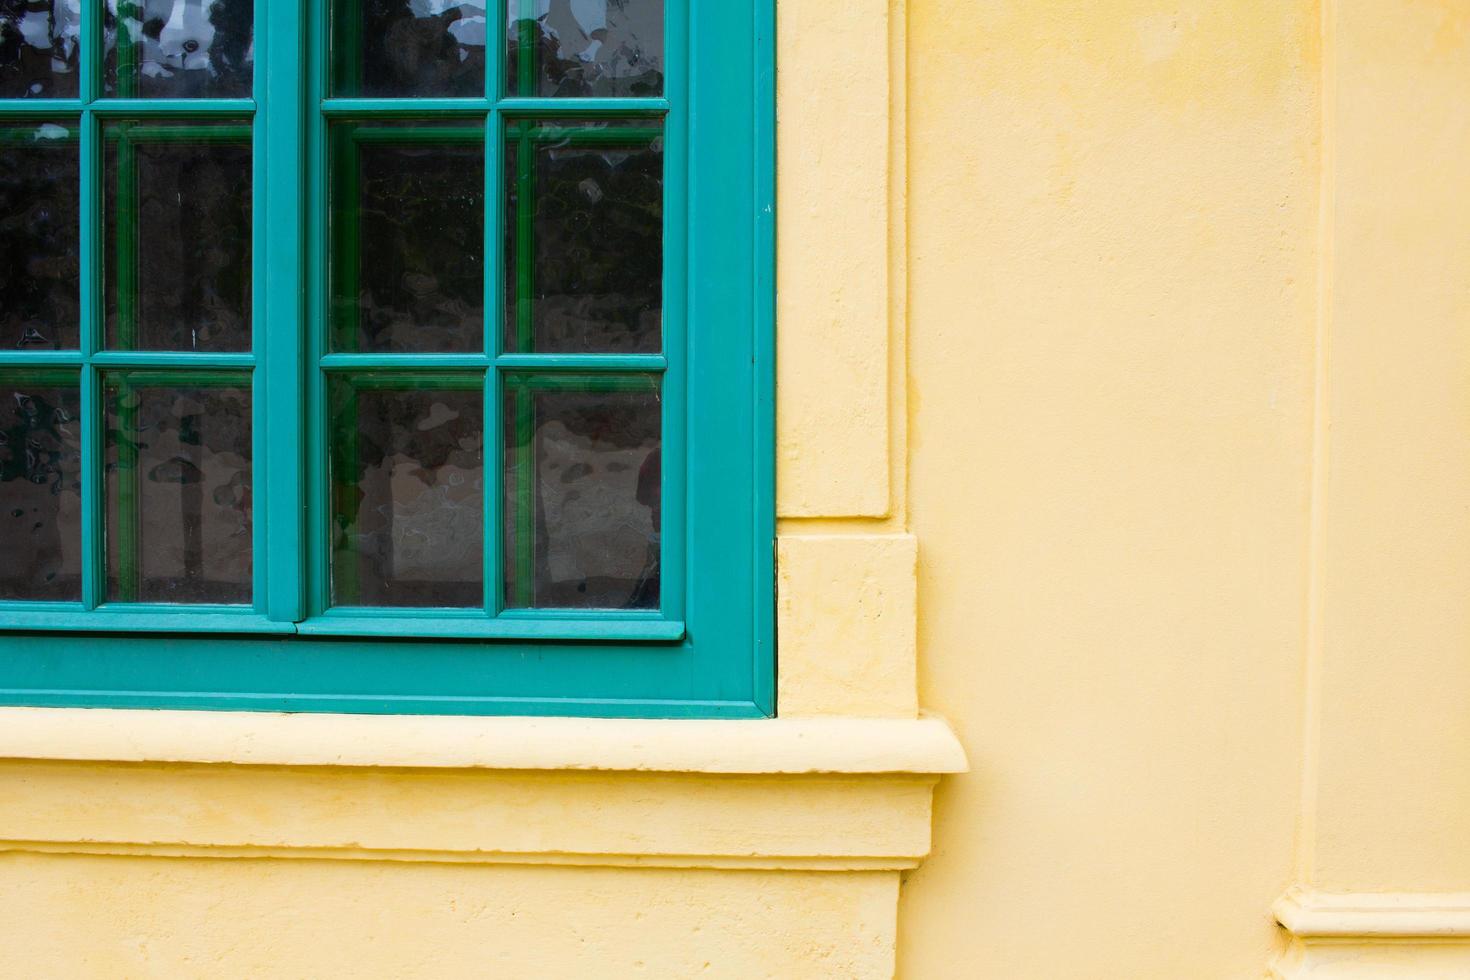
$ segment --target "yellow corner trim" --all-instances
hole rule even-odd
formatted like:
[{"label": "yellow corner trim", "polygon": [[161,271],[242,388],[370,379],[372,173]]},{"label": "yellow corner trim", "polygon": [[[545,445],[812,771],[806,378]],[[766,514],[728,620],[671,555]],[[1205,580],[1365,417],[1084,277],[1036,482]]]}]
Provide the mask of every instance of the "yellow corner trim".
[{"label": "yellow corner trim", "polygon": [[110,762],[566,771],[570,770],[724,774],[941,774],[967,771],[965,753],[950,727],[940,718],[892,719],[836,718],[745,720],[636,720],[379,716],[89,709],[0,708],[0,759]]}]

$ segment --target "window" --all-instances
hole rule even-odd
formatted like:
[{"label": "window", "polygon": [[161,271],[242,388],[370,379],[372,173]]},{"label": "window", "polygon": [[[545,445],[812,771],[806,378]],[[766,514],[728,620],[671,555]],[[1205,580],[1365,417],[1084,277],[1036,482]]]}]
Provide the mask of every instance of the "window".
[{"label": "window", "polygon": [[481,0],[82,0],[42,0],[0,13],[0,702],[11,704],[447,713],[745,717],[773,712],[773,108],[771,0],[501,0],[487,12]]}]

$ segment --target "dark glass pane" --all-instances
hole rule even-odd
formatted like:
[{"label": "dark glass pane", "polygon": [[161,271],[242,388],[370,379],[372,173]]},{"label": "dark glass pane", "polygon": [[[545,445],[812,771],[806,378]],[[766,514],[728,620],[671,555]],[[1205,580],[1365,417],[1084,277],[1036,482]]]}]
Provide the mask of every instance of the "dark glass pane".
[{"label": "dark glass pane", "polygon": [[105,204],[104,275],[107,346],[114,349],[192,351],[248,351],[251,346],[251,140],[247,122],[115,122],[105,125]]},{"label": "dark glass pane", "polygon": [[0,600],[81,600],[80,407],[76,373],[19,370],[0,374],[0,529]]},{"label": "dark glass pane", "polygon": [[0,4],[0,98],[71,98],[78,96],[78,78],[80,35],[80,9],[76,0],[10,0]]},{"label": "dark glass pane", "polygon": [[103,82],[106,95],[116,97],[198,98],[251,97],[254,61],[254,0],[108,0],[104,15],[105,59]]},{"label": "dark glass pane", "polygon": [[79,284],[79,168],[77,124],[16,122],[0,125],[0,344],[8,348],[37,349],[77,349],[79,342],[80,305]]},{"label": "dark glass pane", "polygon": [[172,603],[249,603],[252,596],[252,479],[251,396],[247,376],[182,373],[176,385],[165,375],[112,375],[106,381],[106,519],[107,591],[109,600]]},{"label": "dark glass pane", "polygon": [[657,380],[642,377],[604,378],[545,375],[507,378],[504,411],[506,453],[504,479],[505,603],[508,608],[550,608],[655,609],[660,603],[661,460],[661,412]]},{"label": "dark glass pane", "polygon": [[331,382],[331,506],[332,600],[334,605],[404,607],[483,607],[483,375],[452,376],[379,374],[369,377],[334,377]]},{"label": "dark glass pane", "polygon": [[334,0],[332,9],[331,64],[333,94],[344,96],[394,97],[484,97],[487,25],[484,0]]},{"label": "dark glass pane", "polygon": [[615,122],[508,123],[506,165],[506,350],[523,352],[658,352],[662,343],[663,143],[659,121],[638,119]]},{"label": "dark glass pane", "polygon": [[515,95],[551,97],[657,97],[664,92],[664,0],[508,0],[508,89]]},{"label": "dark glass pane", "polygon": [[331,190],[332,348],[347,351],[471,352],[484,349],[484,159],[483,124],[477,120],[434,123],[345,123],[333,127],[333,185]]}]

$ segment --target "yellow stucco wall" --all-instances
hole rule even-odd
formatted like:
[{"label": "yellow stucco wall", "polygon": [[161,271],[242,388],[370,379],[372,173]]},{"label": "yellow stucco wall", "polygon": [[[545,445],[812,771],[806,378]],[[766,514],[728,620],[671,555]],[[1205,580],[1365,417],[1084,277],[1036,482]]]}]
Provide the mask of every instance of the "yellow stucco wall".
[{"label": "yellow stucco wall", "polygon": [[1178,4],[1147,0],[1099,3],[910,1],[911,518],[920,547],[920,702],[957,723],[974,770],[940,787],[935,856],[910,878],[903,895],[901,960],[906,977],[1157,978],[1258,977],[1279,940],[1268,907],[1290,881],[1298,799],[1312,419],[1318,160],[1318,17],[1308,0]]},{"label": "yellow stucco wall", "polygon": [[[909,525],[919,541],[919,701],[957,724],[973,766],[938,789],[934,855],[908,878],[901,897],[899,971],[906,977],[1258,977],[1272,960],[1286,977],[1470,977],[1470,563],[1470,4],[1462,0],[1240,0],[1218,3],[909,0]],[[1294,883],[1278,912],[1291,934],[1273,922],[1272,899]]]},{"label": "yellow stucco wall", "polygon": [[[1470,976],[1470,444],[1470,0],[850,0],[779,0],[779,721],[723,723],[286,719],[0,711],[0,977],[392,977],[1157,978]],[[946,716],[964,741],[970,772],[943,724],[919,709]]]}]

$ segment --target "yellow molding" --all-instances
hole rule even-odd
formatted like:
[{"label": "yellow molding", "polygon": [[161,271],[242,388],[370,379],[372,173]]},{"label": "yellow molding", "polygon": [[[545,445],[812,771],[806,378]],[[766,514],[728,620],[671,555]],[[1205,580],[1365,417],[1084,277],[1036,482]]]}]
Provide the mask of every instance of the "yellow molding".
[{"label": "yellow molding", "polygon": [[1,849],[77,853],[93,852],[177,856],[324,857],[376,861],[662,865],[863,870],[912,867],[929,852],[933,775],[717,775],[688,773],[468,770],[12,761],[0,763],[0,833]]},{"label": "yellow molding", "polygon": [[1295,887],[1278,899],[1273,908],[1277,921],[1296,937],[1305,939],[1342,938],[1470,938],[1470,893],[1324,893]]},{"label": "yellow molding", "polygon": [[226,763],[248,765],[525,770],[584,770],[718,774],[893,773],[939,774],[966,770],[963,748],[941,718],[828,718],[748,720],[643,720],[389,716],[84,709],[0,708],[0,759],[120,762]]}]

